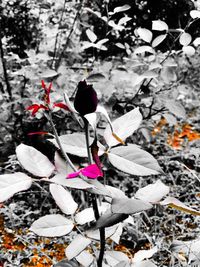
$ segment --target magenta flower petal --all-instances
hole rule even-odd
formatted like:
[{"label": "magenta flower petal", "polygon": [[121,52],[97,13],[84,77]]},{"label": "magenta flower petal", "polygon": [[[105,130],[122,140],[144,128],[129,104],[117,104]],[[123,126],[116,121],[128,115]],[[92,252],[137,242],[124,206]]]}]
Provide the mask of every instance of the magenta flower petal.
[{"label": "magenta flower petal", "polygon": [[95,179],[98,178],[98,177],[103,175],[101,171],[97,165],[95,164],[91,164],[93,165],[90,165],[80,170],[81,174],[88,177],[89,178]]},{"label": "magenta flower petal", "polygon": [[68,174],[67,177],[68,179],[75,178],[78,176],[79,176],[79,175],[81,171],[80,169],[79,171],[72,173]]}]

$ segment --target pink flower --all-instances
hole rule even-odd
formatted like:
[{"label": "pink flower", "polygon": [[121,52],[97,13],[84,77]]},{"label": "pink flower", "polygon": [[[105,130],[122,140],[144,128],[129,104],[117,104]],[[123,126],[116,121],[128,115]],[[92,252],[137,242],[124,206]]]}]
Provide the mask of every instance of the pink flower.
[{"label": "pink flower", "polygon": [[92,164],[88,166],[84,168],[83,168],[76,172],[68,174],[67,177],[68,178],[73,178],[77,177],[81,174],[87,177],[92,179],[96,179],[101,176],[103,176],[103,173],[102,172],[96,164]]}]

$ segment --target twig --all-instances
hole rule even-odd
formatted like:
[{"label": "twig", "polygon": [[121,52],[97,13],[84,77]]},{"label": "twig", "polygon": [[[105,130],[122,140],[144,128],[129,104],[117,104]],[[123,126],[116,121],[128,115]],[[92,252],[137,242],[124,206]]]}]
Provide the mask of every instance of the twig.
[{"label": "twig", "polygon": [[76,172],[76,169],[74,165],[68,156],[63,149],[61,142],[56,129],[52,118],[51,111],[50,111],[47,116],[48,119],[54,133],[55,138],[58,145],[64,158],[65,158],[66,163],[68,163],[74,172],[75,170]]},{"label": "twig", "polygon": [[[105,245],[105,228],[101,228],[99,229],[100,233],[100,250],[99,257],[97,261],[97,265],[98,267],[102,267],[103,257],[104,257]],[[90,149],[89,138],[89,125],[88,121],[84,118],[85,129],[86,143],[88,155],[88,158],[89,164],[92,164],[92,158]],[[100,217],[98,208],[96,196],[92,196],[92,201],[95,217],[97,221],[99,217]]]},{"label": "twig", "polygon": [[62,59],[64,56],[64,54],[69,44],[70,38],[74,30],[74,28],[76,21],[78,18],[79,17],[82,6],[82,3],[81,3],[79,8],[75,16],[71,29],[67,37],[66,42],[64,46],[62,51],[61,52],[55,65],[55,69],[56,71],[59,67],[61,63]]},{"label": "twig", "polygon": [[2,45],[1,34],[0,36],[0,51],[2,64],[4,76],[4,79],[6,84],[7,90],[10,100],[12,99],[12,95],[11,88],[8,77],[7,71],[6,64],[4,56],[3,43]]}]

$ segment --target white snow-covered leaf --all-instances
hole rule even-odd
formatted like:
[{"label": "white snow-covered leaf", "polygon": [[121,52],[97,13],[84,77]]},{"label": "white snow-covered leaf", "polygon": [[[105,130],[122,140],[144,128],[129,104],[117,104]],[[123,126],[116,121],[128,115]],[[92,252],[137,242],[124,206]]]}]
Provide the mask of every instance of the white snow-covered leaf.
[{"label": "white snow-covered leaf", "polygon": [[67,256],[68,260],[70,260],[75,257],[79,255],[91,242],[91,240],[90,239],[85,237],[80,234],[78,234],[69,245],[66,249],[65,252],[66,258]]},{"label": "white snow-covered leaf", "polygon": [[6,174],[0,175],[0,203],[5,201],[14,195],[14,194],[24,190],[26,190],[30,188],[32,184],[32,179],[28,176],[26,174],[19,172],[15,172],[17,173],[10,174]]},{"label": "white snow-covered leaf", "polygon": [[182,33],[179,39],[180,44],[184,46],[188,46],[191,42],[192,41],[192,37],[189,33],[183,32],[185,33]]},{"label": "white snow-covered leaf", "polygon": [[152,46],[153,48],[158,46],[158,45],[164,41],[167,36],[167,34],[163,34],[158,36],[152,41]]},{"label": "white snow-covered leaf", "polygon": [[152,39],[153,34],[152,33],[151,31],[145,28],[141,28],[141,27],[137,29],[137,32],[140,38],[144,41],[150,43]]},{"label": "white snow-covered leaf", "polygon": [[82,179],[80,178],[67,179],[66,176],[67,175],[63,173],[55,175],[51,180],[50,178],[49,182],[50,182],[61,185],[65,186],[70,188],[83,189],[93,188],[94,186],[88,183]]},{"label": "white snow-covered leaf", "polygon": [[85,250],[83,251],[79,254],[79,255],[75,257],[77,261],[81,264],[81,266],[87,267],[91,266],[91,265],[94,260],[94,259],[93,255],[88,252]]},{"label": "white snow-covered leaf", "polygon": [[155,203],[159,201],[165,196],[169,193],[169,187],[164,184],[161,180],[157,180],[154,184],[150,184],[144,187],[139,189],[136,193],[134,197],[138,199],[146,201],[151,203]]},{"label": "white snow-covered leaf", "polygon": [[190,13],[190,15],[193,19],[200,18],[200,11],[198,10],[191,10]]},{"label": "white snow-covered leaf", "polygon": [[111,149],[110,153],[108,153],[108,156],[110,163],[118,169],[124,172],[134,175],[144,176],[149,175],[153,175],[157,174],[162,173],[162,171],[157,161],[152,155],[138,147],[139,146],[132,144],[130,144],[127,146],[118,147]]},{"label": "white snow-covered leaf", "polygon": [[19,161],[22,166],[29,172],[36,176],[43,177],[48,177],[51,175],[55,168],[53,164],[50,162],[48,158],[39,151],[32,147],[24,144],[20,144],[16,149],[16,154]]},{"label": "white snow-covered leaf", "polygon": [[190,207],[189,207],[180,201],[176,198],[172,197],[168,197],[159,203],[162,205],[168,205],[168,206],[184,212],[194,215],[200,216],[200,211],[197,211],[197,210]]},{"label": "white snow-covered leaf", "polygon": [[89,29],[87,29],[86,32],[86,34],[89,40],[93,43],[97,40],[97,37],[95,33]]},{"label": "white snow-covered leaf", "polygon": [[131,6],[126,4],[126,5],[116,7],[116,9],[115,7],[113,13],[114,11],[114,15],[116,13],[123,12],[130,9],[131,7]]},{"label": "white snow-covered leaf", "polygon": [[84,224],[92,221],[95,220],[95,217],[93,208],[87,208],[79,212],[75,215],[75,220],[79,225],[83,225]]},{"label": "white snow-covered leaf", "polygon": [[[85,140],[85,135],[80,133],[72,133],[74,134],[69,134],[63,135],[59,137],[64,151],[67,153],[81,157],[87,157],[87,150]],[[57,143],[55,139],[49,139],[49,141],[50,141],[57,146]],[[92,141],[92,139],[90,139],[90,144]]]},{"label": "white snow-covered leaf", "polygon": [[77,209],[78,205],[74,200],[72,197],[70,192],[62,187],[61,185],[54,184],[50,184],[50,191],[55,201],[58,206],[62,211],[64,213],[68,215],[74,214]]},{"label": "white snow-covered leaf", "polygon": [[148,259],[152,257],[158,250],[156,246],[148,250],[140,250],[134,254],[133,261],[134,263],[138,262],[142,262],[144,259]]},{"label": "white snow-covered leaf", "polygon": [[160,31],[164,31],[164,30],[168,31],[168,25],[163,21],[159,20],[156,20],[152,21],[152,30]]},{"label": "white snow-covered leaf", "polygon": [[193,42],[194,46],[196,47],[200,45],[200,37],[199,37],[195,38],[195,40]]},{"label": "white snow-covered leaf", "polygon": [[[139,126],[142,121],[142,116],[138,108],[133,109],[133,110],[118,118],[113,122],[112,123],[113,132],[122,140],[125,141],[127,137],[128,137],[133,134],[134,131],[138,129]],[[116,145],[120,142],[113,137],[111,129],[109,125],[108,125],[105,130],[104,133],[104,137],[108,146],[111,147]]]},{"label": "white snow-covered leaf", "polygon": [[127,255],[120,251],[108,251],[108,249],[105,253],[105,259],[108,264],[108,266],[112,266],[113,267],[120,262],[124,262],[129,263],[129,259]]},{"label": "white snow-covered leaf", "polygon": [[134,54],[141,54],[147,52],[154,54],[155,53],[154,49],[150,46],[140,46],[134,50]]},{"label": "white snow-covered leaf", "polygon": [[53,237],[57,237],[66,235],[71,232],[74,226],[73,222],[70,220],[59,214],[49,214],[51,215],[46,215],[33,222],[33,223],[30,228],[31,231],[40,236]]},{"label": "white snow-covered leaf", "polygon": [[129,21],[133,19],[127,16],[125,16],[123,17],[119,20],[118,25],[122,25],[127,23]]},{"label": "white snow-covered leaf", "polygon": [[184,46],[182,49],[183,53],[187,55],[188,56],[193,56],[195,53],[195,48],[192,46]]}]

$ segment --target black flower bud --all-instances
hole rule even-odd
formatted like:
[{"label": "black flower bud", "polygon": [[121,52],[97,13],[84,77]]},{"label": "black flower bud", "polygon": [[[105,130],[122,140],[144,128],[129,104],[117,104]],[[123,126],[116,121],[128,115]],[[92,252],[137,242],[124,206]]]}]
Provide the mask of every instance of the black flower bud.
[{"label": "black flower bud", "polygon": [[74,101],[74,106],[77,112],[79,112],[79,114],[83,116],[89,113],[95,112],[97,107],[98,101],[97,94],[92,85],[88,85],[85,80],[83,81],[81,81],[78,83],[78,87],[76,95]]}]

